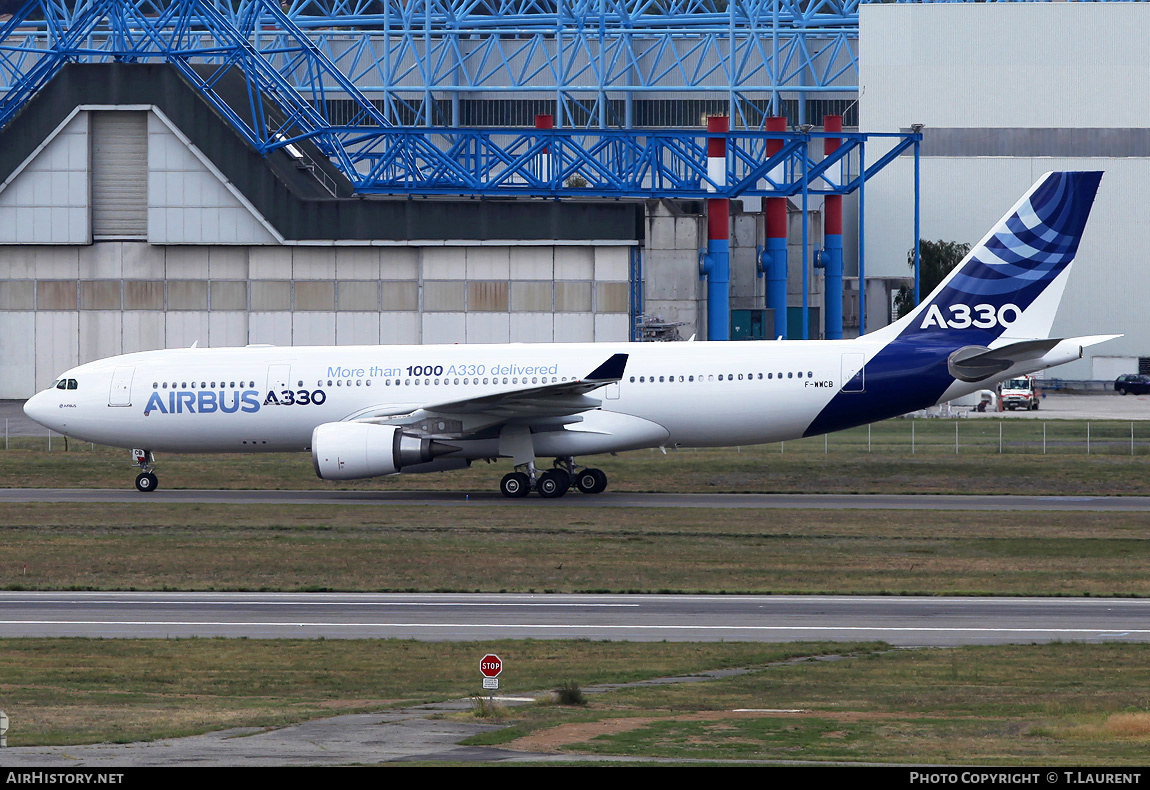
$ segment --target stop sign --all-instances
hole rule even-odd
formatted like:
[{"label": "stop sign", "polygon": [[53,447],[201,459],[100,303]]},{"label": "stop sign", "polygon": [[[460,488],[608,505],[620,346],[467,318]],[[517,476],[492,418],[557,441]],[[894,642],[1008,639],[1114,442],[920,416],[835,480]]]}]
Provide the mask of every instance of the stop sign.
[{"label": "stop sign", "polygon": [[480,665],[480,669],[483,676],[491,678],[498,677],[502,670],[502,663],[500,657],[494,654],[487,654],[481,660]]}]

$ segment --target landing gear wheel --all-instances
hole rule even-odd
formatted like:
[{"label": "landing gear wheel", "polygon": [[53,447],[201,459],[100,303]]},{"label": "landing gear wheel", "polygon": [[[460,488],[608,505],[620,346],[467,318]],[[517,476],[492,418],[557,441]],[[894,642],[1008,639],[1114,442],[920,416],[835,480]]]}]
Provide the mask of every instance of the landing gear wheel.
[{"label": "landing gear wheel", "polygon": [[570,477],[566,471],[556,468],[547,471],[538,478],[536,486],[541,498],[557,498],[563,496],[570,486]]},{"label": "landing gear wheel", "polygon": [[141,492],[153,492],[158,486],[158,478],[153,472],[143,472],[137,476],[135,483],[137,490]]},{"label": "landing gear wheel", "polygon": [[595,494],[600,493],[606,489],[608,482],[607,475],[598,469],[591,468],[580,471],[576,477],[575,483],[577,487],[582,493],[589,494]]},{"label": "landing gear wheel", "polygon": [[500,484],[500,491],[505,497],[512,498],[521,498],[527,496],[530,491],[530,479],[527,474],[520,472],[511,472],[503,477]]}]

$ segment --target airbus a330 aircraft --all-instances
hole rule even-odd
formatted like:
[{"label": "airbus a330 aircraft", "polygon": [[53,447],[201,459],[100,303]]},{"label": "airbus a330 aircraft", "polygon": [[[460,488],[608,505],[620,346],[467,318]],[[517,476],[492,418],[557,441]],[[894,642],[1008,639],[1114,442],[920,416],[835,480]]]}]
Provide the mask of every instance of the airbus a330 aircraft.
[{"label": "airbus a330 aircraft", "polygon": [[[311,451],[317,476],[330,481],[457,469],[479,459],[510,458],[515,468],[500,483],[505,496],[561,497],[572,484],[588,495],[605,490],[607,475],[576,463],[578,456],[644,448],[744,445],[794,439],[866,424],[944,402],[1004,380],[1078,359],[1084,347],[1118,336],[1048,337],[1101,176],[1100,172],[1056,172],[1041,177],[928,298],[902,320],[855,340],[828,341],[279,347],[162,350],[129,354],[77,366],[27,402],[25,413],[45,427],[82,440],[134,449],[140,492],[157,489],[153,451],[219,453]],[[541,472],[535,462],[540,457],[556,459],[552,468]]]}]

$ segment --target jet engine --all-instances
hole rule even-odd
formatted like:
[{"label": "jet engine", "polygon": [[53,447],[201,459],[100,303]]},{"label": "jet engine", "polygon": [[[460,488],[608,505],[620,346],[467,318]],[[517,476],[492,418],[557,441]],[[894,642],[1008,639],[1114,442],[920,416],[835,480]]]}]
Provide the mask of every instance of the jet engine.
[{"label": "jet engine", "polygon": [[349,480],[395,474],[404,467],[427,463],[440,456],[456,452],[458,448],[441,442],[403,432],[399,427],[353,422],[323,423],[313,430],[311,445],[314,467],[319,478],[326,480]]}]

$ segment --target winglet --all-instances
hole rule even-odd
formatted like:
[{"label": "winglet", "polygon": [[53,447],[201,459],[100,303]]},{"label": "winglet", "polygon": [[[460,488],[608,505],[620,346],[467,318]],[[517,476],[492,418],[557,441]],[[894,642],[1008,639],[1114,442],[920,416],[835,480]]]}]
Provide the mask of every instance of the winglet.
[{"label": "winglet", "polygon": [[624,353],[616,353],[584,378],[584,381],[615,381],[620,380],[623,376],[629,355]]}]

